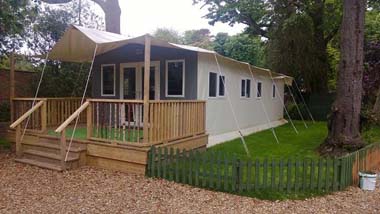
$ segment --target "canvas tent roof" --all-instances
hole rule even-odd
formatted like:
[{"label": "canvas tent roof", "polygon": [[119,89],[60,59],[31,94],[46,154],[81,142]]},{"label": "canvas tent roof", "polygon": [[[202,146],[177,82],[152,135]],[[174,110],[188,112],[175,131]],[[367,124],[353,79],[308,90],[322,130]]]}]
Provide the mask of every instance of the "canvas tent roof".
[{"label": "canvas tent roof", "polygon": [[[65,32],[61,39],[57,42],[49,53],[49,59],[70,62],[90,62],[93,58],[95,48],[97,44],[97,50],[95,55],[99,55],[128,44],[145,44],[145,35],[133,38],[129,38],[123,35],[72,25],[65,31]],[[186,45],[181,45],[167,42],[150,36],[151,38],[151,45],[154,46],[181,49],[207,54],[217,54],[217,56],[232,62],[247,64],[247,63],[238,61],[227,57],[222,56],[213,51]],[[253,66],[251,66],[253,72],[263,75],[267,75],[271,74],[274,79],[284,79],[286,84],[292,84],[293,78],[285,75],[273,72],[269,70]]]}]

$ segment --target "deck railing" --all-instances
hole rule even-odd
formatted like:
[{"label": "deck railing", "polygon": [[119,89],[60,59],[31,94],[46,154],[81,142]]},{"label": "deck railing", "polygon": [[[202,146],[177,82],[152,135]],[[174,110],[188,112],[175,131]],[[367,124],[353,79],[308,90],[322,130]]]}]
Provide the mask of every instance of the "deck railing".
[{"label": "deck railing", "polygon": [[[80,107],[81,98],[66,97],[68,98],[36,98],[35,104],[42,100],[46,101],[46,107],[39,109],[31,114],[30,117],[27,129],[32,130],[40,130],[42,123],[46,123],[46,126],[51,127],[56,127],[61,124],[72,114]],[[22,116],[26,112],[31,109],[33,104],[34,98],[14,98],[12,102],[13,102],[12,117],[12,122],[13,122]],[[82,114],[79,119],[79,123],[86,123],[86,114]],[[42,114],[46,115],[46,117],[41,117]]]},{"label": "deck railing", "polygon": [[193,101],[153,101],[149,103],[149,125],[148,130],[149,142],[168,141],[179,139],[196,135],[205,133],[205,101],[191,100]]}]

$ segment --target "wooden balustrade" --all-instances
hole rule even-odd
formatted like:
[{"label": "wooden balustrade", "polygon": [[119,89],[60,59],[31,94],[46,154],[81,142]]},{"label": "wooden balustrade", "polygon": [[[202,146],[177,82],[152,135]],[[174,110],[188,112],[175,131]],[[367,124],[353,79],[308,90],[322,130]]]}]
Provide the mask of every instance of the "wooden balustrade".
[{"label": "wooden balustrade", "polygon": [[[44,132],[46,129],[46,99],[41,99],[35,103],[29,103],[31,104],[31,108],[30,108],[24,113],[15,121],[10,125],[10,128],[15,129],[16,129],[16,154],[19,158],[22,154],[22,148],[21,144],[22,138],[22,131],[23,129],[27,129],[33,131],[39,131]],[[21,106],[25,107],[24,102]],[[37,115],[39,116],[34,116]]]},{"label": "wooden balustrade", "polygon": [[205,133],[205,101],[151,101],[149,104],[149,124],[148,128],[149,134],[149,142],[168,141],[187,137]]},{"label": "wooden balustrade", "polygon": [[[71,115],[81,106],[81,98],[73,98],[69,97],[71,98],[48,98],[47,101],[47,125],[51,127],[51,126],[55,126],[55,127],[61,124]],[[85,123],[86,121],[86,114],[81,114],[79,118],[79,123]]]},{"label": "wooden balustrade", "polygon": [[119,143],[143,142],[143,132],[143,101],[135,100],[114,100],[90,99],[91,104],[90,106],[91,112],[87,112],[88,117],[87,128],[87,137],[94,139],[107,141],[115,143],[119,142]]},{"label": "wooden balustrade", "polygon": [[[22,120],[21,124],[20,124],[23,129],[27,125],[26,129],[32,131],[41,131],[45,130],[46,126],[46,105],[44,105],[43,108],[35,108],[34,107],[35,111],[31,112],[28,116],[29,119],[25,118],[25,120]],[[13,99],[13,104],[14,108],[11,113],[12,113],[12,117],[14,123],[16,121],[20,118],[27,112],[32,108],[34,99],[32,98],[17,98]],[[34,103],[36,106],[38,102],[45,101],[47,100],[42,98],[37,98]]]},{"label": "wooden balustrade", "polygon": [[[81,98],[73,98],[69,97],[67,98],[37,98],[35,103],[42,100],[46,100],[46,104],[45,108],[39,109],[30,116],[29,122],[27,128],[31,130],[40,130],[42,123],[46,123],[47,127],[55,127],[61,124],[81,106]],[[31,108],[34,98],[13,98],[13,104],[14,108],[12,111],[12,115],[13,121],[17,119]],[[79,119],[79,123],[86,123],[86,114],[81,114]],[[46,117],[41,116],[46,113]],[[40,119],[44,118],[44,122]]]}]

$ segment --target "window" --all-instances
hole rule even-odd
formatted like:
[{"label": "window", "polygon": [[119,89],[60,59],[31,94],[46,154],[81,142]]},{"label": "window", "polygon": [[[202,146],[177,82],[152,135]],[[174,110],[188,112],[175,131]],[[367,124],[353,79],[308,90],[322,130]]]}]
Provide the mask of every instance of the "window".
[{"label": "window", "polygon": [[101,68],[101,91],[102,96],[114,96],[115,94],[115,66],[114,64],[112,65],[102,65]]},{"label": "window", "polygon": [[185,61],[183,60],[169,60],[171,61],[166,61],[166,96],[169,97],[184,97],[185,85]]},{"label": "window", "polygon": [[222,75],[220,76],[219,77],[219,88],[218,92],[219,90],[219,95],[220,97],[224,97],[225,95],[225,77],[226,76]]},{"label": "window", "polygon": [[217,74],[212,72],[210,72],[209,75],[209,97],[216,97],[217,95]]},{"label": "window", "polygon": [[250,98],[251,96],[251,80],[249,79],[242,79],[241,82],[241,97],[244,98]]},{"label": "window", "polygon": [[276,98],[276,86],[274,83],[272,86],[272,98]]},{"label": "window", "polygon": [[262,96],[262,82],[257,82],[257,96],[256,94],[257,98],[261,98]]}]

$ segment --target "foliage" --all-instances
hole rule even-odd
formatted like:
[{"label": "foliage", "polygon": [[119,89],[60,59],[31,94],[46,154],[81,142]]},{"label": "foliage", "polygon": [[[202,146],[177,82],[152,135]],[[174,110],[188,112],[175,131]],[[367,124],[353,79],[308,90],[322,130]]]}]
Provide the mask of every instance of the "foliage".
[{"label": "foliage", "polygon": [[214,45],[214,50],[220,54],[240,61],[247,62],[251,64],[256,66],[265,67],[265,63],[264,44],[259,37],[254,37],[248,34],[240,34],[233,36],[228,36],[228,34],[223,33],[219,33],[215,36]]},{"label": "foliage", "polygon": [[376,94],[379,89],[380,83],[380,40],[376,41],[369,41],[365,43],[365,55],[364,62],[365,66],[363,78],[364,102],[364,104],[369,105],[369,106],[374,103],[376,98]]},{"label": "foliage", "polygon": [[189,30],[184,32],[183,41],[184,44],[198,47],[210,50],[212,50],[213,45],[212,44],[212,38],[211,33],[209,29],[200,29],[198,30]]},{"label": "foliage", "polygon": [[[88,64],[70,63],[57,63],[49,62],[46,68],[41,86],[40,85],[39,97],[81,97],[83,93],[87,78],[90,66]],[[33,80],[32,91],[35,91],[41,74],[42,66],[41,64],[40,74],[35,76],[36,80]],[[90,90],[87,90],[87,94],[89,94]],[[91,86],[87,87],[90,89]]]},{"label": "foliage", "polygon": [[11,143],[4,139],[0,138],[0,151],[4,149],[5,150],[10,150],[11,148]]},{"label": "foliage", "polygon": [[287,1],[283,0],[279,1],[249,0],[236,1],[232,0],[227,1],[221,0],[193,0],[194,3],[204,5],[208,7],[208,13],[205,17],[209,19],[211,24],[218,22],[228,23],[233,26],[236,23],[242,23],[247,25],[246,32],[252,35],[264,37],[268,39],[267,56],[267,61],[272,70],[290,75],[296,77],[299,82],[304,83],[301,87],[309,91],[327,91],[328,82],[327,77],[334,77],[334,73],[330,74],[331,72],[327,52],[327,44],[334,38],[338,31],[341,17],[341,0],[313,1],[306,0],[296,1]]},{"label": "foliage", "polygon": [[38,13],[37,11],[37,7],[32,4],[29,4],[30,0],[8,0],[4,1],[0,1],[0,57],[2,57],[8,52],[12,50],[18,50],[22,48],[25,44],[26,34],[28,28],[34,20]]},{"label": "foliage", "polygon": [[170,42],[172,43],[181,44],[183,43],[183,39],[180,34],[180,33],[173,29],[165,28],[158,28],[153,32],[153,36],[164,41]]}]

